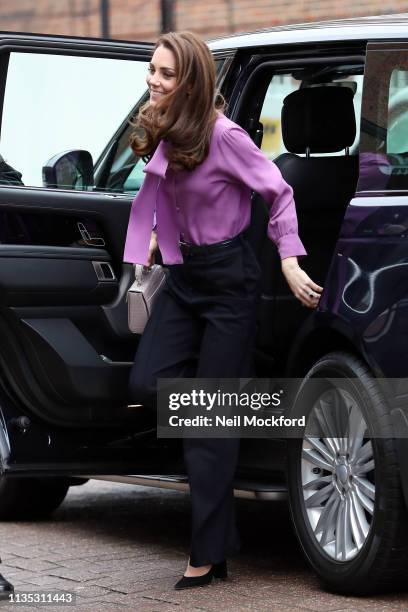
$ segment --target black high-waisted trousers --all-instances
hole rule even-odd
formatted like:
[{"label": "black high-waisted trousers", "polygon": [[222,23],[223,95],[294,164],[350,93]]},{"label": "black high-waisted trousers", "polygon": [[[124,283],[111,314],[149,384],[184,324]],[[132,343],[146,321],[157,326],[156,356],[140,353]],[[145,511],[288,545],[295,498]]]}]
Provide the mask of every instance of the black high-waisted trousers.
[{"label": "black high-waisted trousers", "polygon": [[[156,407],[156,378],[194,377],[206,378],[254,377],[253,354],[256,326],[256,308],[260,290],[260,268],[250,245],[242,234],[234,239],[232,244],[197,254],[184,254],[184,264],[167,266],[169,273],[165,286],[156,302],[139,344],[130,378],[129,392],[130,400]],[[192,528],[190,564],[196,567],[219,562],[240,549],[241,544],[235,521],[234,501],[232,484],[239,453],[239,438],[183,438],[184,460],[190,487],[192,506]]]}]

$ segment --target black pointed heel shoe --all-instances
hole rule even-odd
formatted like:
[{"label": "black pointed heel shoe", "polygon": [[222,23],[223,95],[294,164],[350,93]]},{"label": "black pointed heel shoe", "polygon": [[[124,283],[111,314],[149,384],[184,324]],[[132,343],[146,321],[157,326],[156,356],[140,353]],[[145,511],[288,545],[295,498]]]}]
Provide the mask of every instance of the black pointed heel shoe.
[{"label": "black pointed heel shoe", "polygon": [[227,579],[227,566],[225,560],[217,564],[213,564],[209,571],[205,574],[201,576],[192,577],[188,577],[184,576],[175,584],[174,588],[178,590],[188,588],[192,588],[206,585],[212,582],[213,577],[220,579],[224,581]]}]

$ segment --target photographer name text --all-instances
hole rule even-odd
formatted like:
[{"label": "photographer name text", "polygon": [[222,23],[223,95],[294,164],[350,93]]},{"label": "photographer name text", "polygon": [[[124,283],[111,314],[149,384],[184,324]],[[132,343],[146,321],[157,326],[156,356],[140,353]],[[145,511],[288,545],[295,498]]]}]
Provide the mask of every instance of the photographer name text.
[{"label": "photographer name text", "polygon": [[200,415],[191,418],[183,417],[176,415],[169,416],[169,426],[175,427],[230,427],[305,427],[305,416],[294,418],[285,417],[281,415],[279,416],[262,417],[258,415],[249,416],[245,415],[241,418],[241,415],[235,415],[234,417],[218,416],[212,417]]}]

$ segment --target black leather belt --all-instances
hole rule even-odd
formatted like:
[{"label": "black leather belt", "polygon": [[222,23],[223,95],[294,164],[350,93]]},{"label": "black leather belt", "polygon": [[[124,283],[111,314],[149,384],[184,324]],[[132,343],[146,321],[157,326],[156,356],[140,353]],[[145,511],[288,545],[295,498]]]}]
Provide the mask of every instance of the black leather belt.
[{"label": "black leather belt", "polygon": [[182,254],[189,255],[199,255],[204,254],[211,253],[222,250],[228,247],[240,243],[244,235],[241,233],[230,239],[215,243],[204,245],[198,245],[189,243],[182,241],[179,243]]}]

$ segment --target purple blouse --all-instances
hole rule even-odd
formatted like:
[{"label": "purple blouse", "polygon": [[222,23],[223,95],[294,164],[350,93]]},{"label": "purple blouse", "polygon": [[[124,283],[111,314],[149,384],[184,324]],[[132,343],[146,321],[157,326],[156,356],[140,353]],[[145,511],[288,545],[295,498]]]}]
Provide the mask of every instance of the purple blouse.
[{"label": "purple blouse", "polygon": [[123,261],[146,264],[154,215],[156,211],[156,227],[158,243],[164,264],[178,264],[184,261],[179,246],[180,239],[195,244],[210,244],[231,238],[245,230],[250,223],[252,190],[258,192],[270,206],[270,217],[266,234],[277,246],[281,259],[291,256],[303,256],[307,253],[298,235],[298,227],[292,188],[285,182],[277,166],[265,157],[242,128],[219,112],[210,143],[209,154],[205,160],[192,171],[175,171],[169,167],[166,155],[167,142],[161,141],[150,161],[145,166],[146,177],[132,204]]}]

